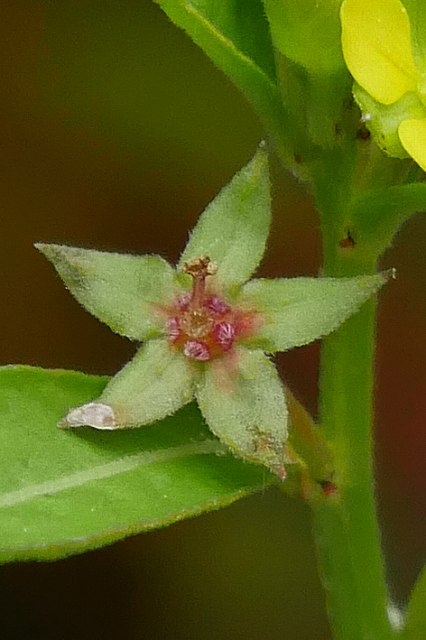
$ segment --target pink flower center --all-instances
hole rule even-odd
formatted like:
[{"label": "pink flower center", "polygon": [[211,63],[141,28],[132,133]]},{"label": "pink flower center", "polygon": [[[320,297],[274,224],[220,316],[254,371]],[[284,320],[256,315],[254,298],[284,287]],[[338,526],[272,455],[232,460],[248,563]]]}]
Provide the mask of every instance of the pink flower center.
[{"label": "pink flower center", "polygon": [[208,258],[199,258],[185,265],[185,271],[191,275],[193,279],[192,291],[180,295],[169,310],[170,315],[166,322],[166,332],[169,342],[179,349],[190,359],[202,362],[221,356],[232,349],[236,340],[246,337],[252,333],[255,325],[255,314],[232,306],[223,300],[218,294],[206,291],[206,277],[215,275],[216,267]]}]

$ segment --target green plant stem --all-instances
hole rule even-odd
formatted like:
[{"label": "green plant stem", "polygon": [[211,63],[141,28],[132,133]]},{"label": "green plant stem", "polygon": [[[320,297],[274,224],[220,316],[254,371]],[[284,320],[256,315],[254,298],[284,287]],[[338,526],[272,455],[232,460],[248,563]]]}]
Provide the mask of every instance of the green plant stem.
[{"label": "green plant stem", "polygon": [[[370,301],[363,309],[323,342],[320,385],[321,423],[326,438],[334,454],[335,473],[334,480],[339,494],[313,503],[314,529],[332,629],[336,640],[385,640],[393,636],[386,614],[387,590],[375,506],[373,466],[373,446],[371,429],[373,409],[374,375],[375,301]],[[344,251],[339,247],[337,233],[338,224],[334,224],[328,219],[329,224],[324,224],[324,274],[330,276],[347,276],[375,271],[375,262],[370,255],[363,256],[359,248]]]}]

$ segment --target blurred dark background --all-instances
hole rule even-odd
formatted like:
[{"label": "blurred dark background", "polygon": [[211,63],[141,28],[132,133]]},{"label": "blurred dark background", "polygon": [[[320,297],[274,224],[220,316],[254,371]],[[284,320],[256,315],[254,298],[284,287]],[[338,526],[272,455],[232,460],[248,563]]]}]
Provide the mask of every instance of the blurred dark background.
[{"label": "blurred dark background", "polygon": [[[182,32],[178,31],[151,0],[79,1],[17,0],[0,4],[1,85],[0,120],[2,230],[1,239],[1,362],[79,369],[93,373],[114,373],[130,356],[135,348],[79,308],[44,259],[31,246],[39,240],[140,253],[153,252],[175,261],[199,213],[213,196],[252,155],[263,131],[241,95]],[[115,544],[109,548],[50,564],[12,565],[0,568],[0,600],[3,639],[16,639],[175,638],[188,640],[221,638],[323,640],[330,638],[315,561],[308,510],[298,502],[268,491],[219,512]],[[396,601],[403,601],[424,560],[426,543],[425,410],[426,217],[418,216],[404,227],[382,263],[397,268],[399,278],[384,290],[379,316],[377,406],[377,488],[389,576]],[[303,189],[274,165],[275,217],[268,254],[261,269],[262,275],[316,275],[321,261],[318,220]],[[284,377],[305,405],[315,414],[319,347],[315,345],[285,354],[278,359]]]}]

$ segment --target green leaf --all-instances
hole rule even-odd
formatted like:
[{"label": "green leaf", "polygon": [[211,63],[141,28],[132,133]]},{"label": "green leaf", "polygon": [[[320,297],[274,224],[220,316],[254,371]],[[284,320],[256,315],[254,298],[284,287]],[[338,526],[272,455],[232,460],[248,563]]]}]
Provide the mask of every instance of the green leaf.
[{"label": "green leaf", "polygon": [[197,388],[196,394],[200,408],[211,430],[224,443],[244,459],[264,465],[280,477],[285,478],[285,464],[286,459],[284,447],[287,437],[288,414],[284,394],[284,390],[275,367],[261,351],[249,351],[243,348],[237,354],[237,366],[233,369],[229,362],[219,361],[207,368],[204,379]]},{"label": "green leaf", "polygon": [[263,255],[269,230],[271,215],[270,189],[267,154],[264,148],[260,148],[249,164],[236,174],[229,184],[223,188],[202,214],[180,259],[179,268],[183,267],[184,263],[203,256],[207,256],[217,263],[218,269],[215,279],[219,286],[226,288],[246,281],[257,267]]},{"label": "green leaf", "polygon": [[422,571],[417,581],[411,596],[406,613],[406,627],[402,637],[406,640],[420,640],[426,637],[426,565]]},{"label": "green leaf", "polygon": [[103,432],[87,429],[73,431],[57,429],[55,424],[70,406],[82,404],[99,395],[106,383],[106,378],[87,376],[77,372],[49,371],[36,368],[19,366],[0,369],[0,447],[2,454],[2,472],[0,478],[0,560],[4,562],[23,559],[54,559],[104,545],[129,535],[159,527],[224,506],[273,482],[273,476],[265,477],[265,471],[223,454],[223,447],[211,436],[194,405],[188,406],[176,415],[150,427],[125,431]]},{"label": "green leaf", "polygon": [[354,232],[359,236],[358,240],[375,249],[376,253],[382,253],[391,243],[400,226],[416,213],[426,211],[426,183],[413,183],[398,186],[394,186],[366,191],[352,201],[349,216],[353,223]]},{"label": "green leaf", "polygon": [[144,340],[149,337],[161,335],[164,322],[156,309],[156,305],[170,303],[175,292],[174,271],[168,263],[158,256],[137,256],[97,251],[60,245],[39,243],[35,245],[52,263],[67,287],[77,300],[90,312],[116,332],[134,340]]},{"label": "green leaf", "polygon": [[180,352],[172,350],[165,339],[149,340],[138,352],[134,358],[111,380],[98,399],[71,411],[61,425],[65,427],[89,426],[108,430],[142,426],[153,422],[172,414],[193,399],[196,369],[191,366],[191,362]]},{"label": "green leaf", "polygon": [[185,31],[221,70],[225,72],[246,96],[267,126],[274,131],[278,130],[283,134],[281,101],[275,81],[274,55],[267,22],[264,15],[261,0],[228,0],[221,2],[214,0],[155,0],[174,23]]},{"label": "green leaf", "polygon": [[[265,10],[269,20],[273,42],[277,50],[276,59],[280,89],[284,108],[288,114],[286,125],[292,130],[288,135],[292,140],[292,147],[297,156],[301,156],[305,162],[317,155],[316,145],[328,148],[341,144],[341,134],[347,122],[347,105],[351,84],[351,80],[343,59],[341,48],[339,9],[342,0],[264,0]],[[307,179],[306,172],[301,174],[302,179]]]},{"label": "green leaf", "polygon": [[261,310],[263,322],[257,331],[255,337],[249,341],[250,346],[257,346],[269,352],[283,351],[309,343],[335,330],[346,319],[358,310],[362,304],[384,284],[389,276],[389,271],[375,275],[346,278],[301,278],[266,280],[252,280],[243,287],[239,300],[243,305]]},{"label": "green leaf", "polygon": [[187,29],[191,37],[196,33],[189,30],[189,23],[192,18],[191,26],[198,24],[198,34],[201,39],[202,24],[205,31],[203,35],[206,36],[207,30],[222,42],[222,46],[231,45],[237,53],[248,58],[272,80],[275,80],[275,72],[274,55],[270,36],[268,23],[265,16],[261,0],[226,0],[226,2],[218,2],[214,0],[191,0],[191,2],[183,0],[159,2],[163,9],[173,18],[170,14],[173,10],[177,14],[180,6],[180,11],[185,11],[186,25],[175,23]]},{"label": "green leaf", "polygon": [[312,72],[329,73],[342,69],[344,64],[341,48],[340,36],[341,32],[339,14],[341,0],[264,0],[265,8],[270,24],[273,41],[278,50],[285,56]]},{"label": "green leaf", "polygon": [[424,72],[426,68],[426,4],[421,0],[402,0],[402,3],[407,10],[410,22],[411,32],[411,37],[413,48],[413,55],[418,68]]}]

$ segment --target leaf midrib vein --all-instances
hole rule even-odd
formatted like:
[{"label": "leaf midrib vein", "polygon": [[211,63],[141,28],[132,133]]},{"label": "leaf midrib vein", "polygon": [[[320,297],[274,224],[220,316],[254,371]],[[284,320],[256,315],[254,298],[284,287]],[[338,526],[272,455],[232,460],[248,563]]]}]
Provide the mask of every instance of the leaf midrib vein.
[{"label": "leaf midrib vein", "polygon": [[165,462],[194,455],[223,453],[226,449],[218,440],[207,439],[199,442],[190,443],[171,448],[154,451],[147,451],[126,456],[110,462],[96,466],[58,478],[40,483],[23,487],[0,495],[0,509],[11,507],[45,496],[51,496],[66,490],[80,487],[87,483],[113,477],[147,465]]},{"label": "leaf midrib vein", "polygon": [[262,68],[257,64],[255,60],[246,54],[236,46],[236,44],[217,27],[213,23],[208,17],[201,13],[199,9],[193,5],[192,1],[186,0],[181,0],[181,6],[198,21],[208,31],[218,39],[227,49],[231,51],[256,73],[260,76],[271,93],[276,93],[276,86],[272,80]]}]

